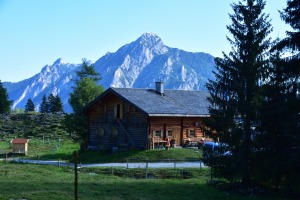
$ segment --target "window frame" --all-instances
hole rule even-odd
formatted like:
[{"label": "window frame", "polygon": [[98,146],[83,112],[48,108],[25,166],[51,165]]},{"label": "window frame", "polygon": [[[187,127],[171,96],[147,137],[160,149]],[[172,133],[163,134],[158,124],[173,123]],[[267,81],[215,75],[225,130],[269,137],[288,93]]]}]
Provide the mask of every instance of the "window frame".
[{"label": "window frame", "polygon": [[[163,130],[161,129],[156,130],[158,129],[156,129],[152,131],[153,137],[157,137],[162,138],[163,136]],[[159,136],[157,135],[159,134]],[[158,132],[159,130],[159,133]]]},{"label": "window frame", "polygon": [[104,128],[100,127],[97,127],[96,130],[96,135],[100,137],[100,138],[104,137],[105,132],[104,134]]},{"label": "window frame", "polygon": [[172,138],[173,137],[173,133],[172,129],[167,129],[166,132],[166,137],[168,138]]},{"label": "window frame", "polygon": [[[189,137],[196,137],[196,129],[189,129],[188,132]],[[191,131],[193,131],[193,134],[191,134]]]},{"label": "window frame", "polygon": [[123,119],[123,104],[121,103],[116,103],[114,106],[114,119]]},{"label": "window frame", "polygon": [[116,127],[112,127],[114,128],[111,128],[110,136],[114,138],[117,137],[118,137],[119,133],[118,129]]}]

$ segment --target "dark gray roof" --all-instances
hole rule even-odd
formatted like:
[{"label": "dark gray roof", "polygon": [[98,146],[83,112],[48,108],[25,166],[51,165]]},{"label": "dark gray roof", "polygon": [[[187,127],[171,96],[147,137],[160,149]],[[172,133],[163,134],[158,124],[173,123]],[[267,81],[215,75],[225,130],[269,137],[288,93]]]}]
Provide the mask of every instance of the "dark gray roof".
[{"label": "dark gray roof", "polygon": [[193,116],[197,117],[202,116],[209,116],[208,109],[209,104],[207,98],[209,94],[208,92],[200,91],[174,90],[169,90],[165,89],[163,95],[159,94],[153,89],[145,89],[123,88],[110,88],[98,97],[95,101],[99,100],[105,96],[106,94],[111,92],[130,104],[135,106],[139,109],[146,114],[150,116]]}]

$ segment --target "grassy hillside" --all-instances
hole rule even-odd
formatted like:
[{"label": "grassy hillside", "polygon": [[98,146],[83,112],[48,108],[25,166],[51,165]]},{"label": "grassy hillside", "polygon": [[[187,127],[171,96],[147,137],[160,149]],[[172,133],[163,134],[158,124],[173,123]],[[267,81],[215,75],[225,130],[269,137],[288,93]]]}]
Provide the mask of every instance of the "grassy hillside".
[{"label": "grassy hillside", "polygon": [[134,150],[122,152],[109,153],[105,152],[89,151],[79,153],[79,161],[83,163],[94,163],[101,162],[99,163],[120,162],[125,162],[129,159],[129,162],[136,162],[147,161],[152,162],[162,160],[169,160],[173,159],[178,160],[198,160],[202,155],[201,151],[197,149],[185,149],[187,148],[175,149],[171,148],[170,150],[157,149],[151,150]]}]

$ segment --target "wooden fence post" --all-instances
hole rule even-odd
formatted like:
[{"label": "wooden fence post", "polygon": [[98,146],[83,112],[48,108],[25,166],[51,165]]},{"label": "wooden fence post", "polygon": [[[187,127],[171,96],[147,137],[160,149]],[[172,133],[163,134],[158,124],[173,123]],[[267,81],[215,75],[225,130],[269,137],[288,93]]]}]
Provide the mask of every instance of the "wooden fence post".
[{"label": "wooden fence post", "polygon": [[176,160],[174,160],[174,169],[176,169]]},{"label": "wooden fence post", "polygon": [[148,176],[148,161],[146,161],[146,172],[145,176],[146,174],[146,180]]},{"label": "wooden fence post", "polygon": [[200,158],[200,169],[202,169],[202,162]]},{"label": "wooden fence post", "polygon": [[77,167],[78,159],[78,152],[76,151],[73,152],[74,160],[74,171],[75,175],[74,186],[74,194],[75,200],[78,200],[78,171]]}]

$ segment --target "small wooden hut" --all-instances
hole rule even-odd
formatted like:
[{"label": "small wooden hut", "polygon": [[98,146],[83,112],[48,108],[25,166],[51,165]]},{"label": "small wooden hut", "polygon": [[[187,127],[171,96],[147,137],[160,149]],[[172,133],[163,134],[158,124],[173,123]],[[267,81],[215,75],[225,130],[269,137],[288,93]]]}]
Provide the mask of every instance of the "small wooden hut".
[{"label": "small wooden hut", "polygon": [[12,143],[13,147],[13,153],[25,153],[23,154],[27,155],[28,149],[28,145],[29,139],[18,138],[14,138],[16,139],[13,139],[11,143]]}]

